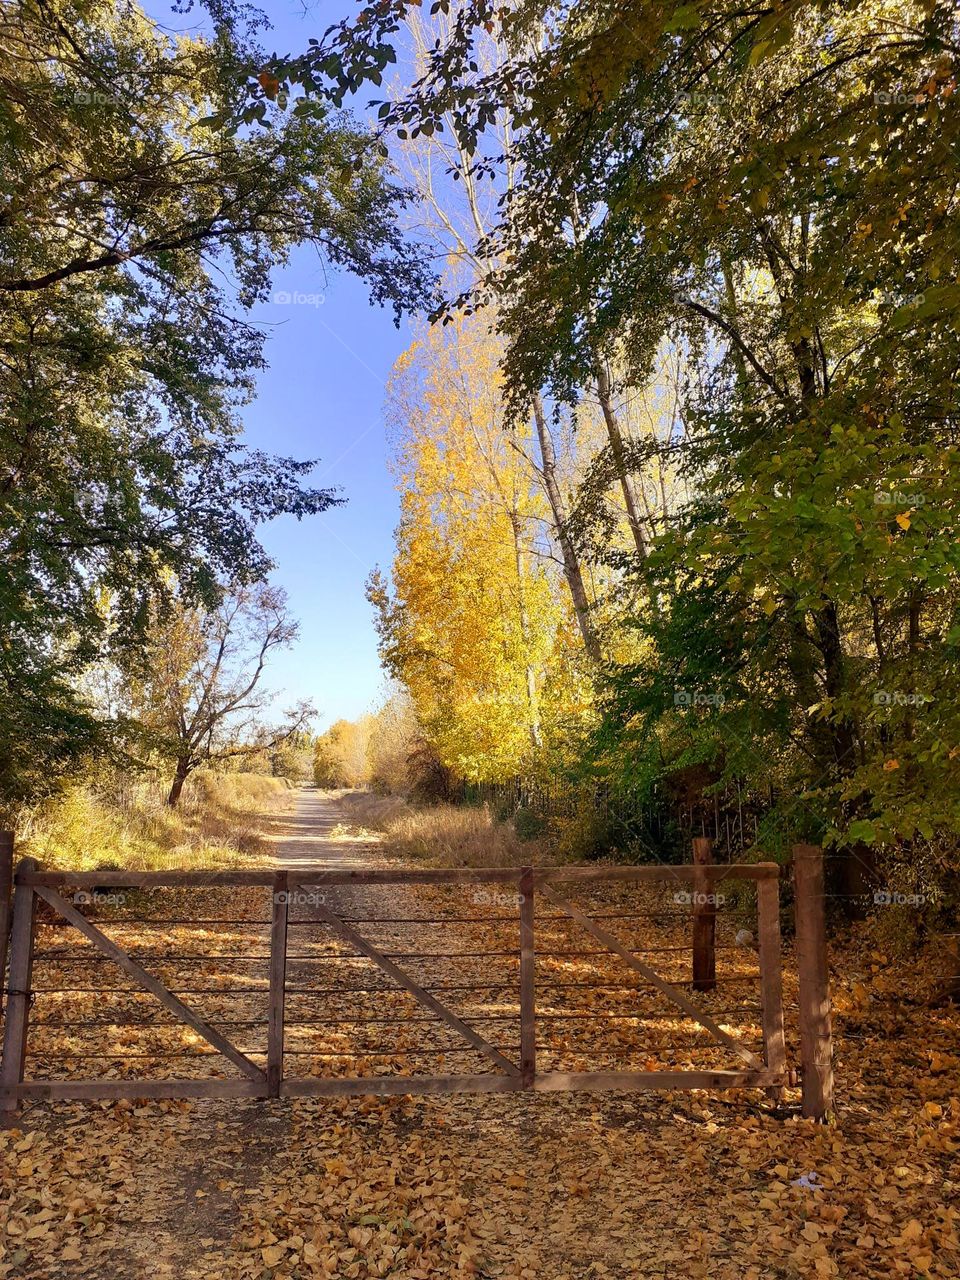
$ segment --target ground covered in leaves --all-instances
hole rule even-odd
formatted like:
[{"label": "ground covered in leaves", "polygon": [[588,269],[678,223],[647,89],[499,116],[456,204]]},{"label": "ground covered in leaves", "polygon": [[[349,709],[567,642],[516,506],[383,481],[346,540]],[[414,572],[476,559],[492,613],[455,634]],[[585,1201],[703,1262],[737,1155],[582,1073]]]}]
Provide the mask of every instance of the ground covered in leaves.
[{"label": "ground covered in leaves", "polygon": [[[890,1276],[960,1276],[960,1013],[927,1004],[933,977],[925,960],[904,965],[856,934],[837,943],[832,954],[839,1096],[836,1124],[821,1128],[799,1118],[796,1091],[776,1102],[757,1092],[644,1094],[504,1094],[424,1098],[81,1104],[33,1104],[1,1135],[0,1276],[7,1279],[285,1280],[460,1277],[543,1280]],[[310,1075],[477,1072],[496,1068],[444,1026],[422,1020],[425,1010],[316,922],[309,900],[291,904],[287,1072]],[[28,1076],[38,1077],[230,1076],[234,1071],[47,911],[42,917]],[[537,932],[541,1070],[737,1067],[730,1053],[551,908]],[[442,890],[349,887],[325,900],[355,925],[510,1056],[516,1055],[516,905],[506,890],[478,888],[451,900]],[[268,905],[262,890],[231,890],[229,895],[104,898],[84,905],[86,913],[262,1063]],[[577,889],[575,901],[676,984],[689,980],[689,921],[673,890]],[[719,926],[718,990],[696,999],[739,1045],[758,1049],[757,955],[736,937],[751,904],[734,896]],[[784,990],[792,1061],[796,1059],[794,961],[787,947]]]},{"label": "ground covered in leaves", "polygon": [[886,998],[857,1016],[867,1039],[843,1047],[840,1121],[829,1129],[776,1113],[752,1096],[562,1095],[244,1103],[80,1104],[36,1107],[4,1135],[4,1276],[231,1280],[242,1277],[520,1277],[574,1280],[587,1277],[938,1276],[960,1275],[958,1164],[960,1121],[960,1061],[946,1050],[957,1042],[946,1017],[895,1010],[900,1034],[888,1041]]}]

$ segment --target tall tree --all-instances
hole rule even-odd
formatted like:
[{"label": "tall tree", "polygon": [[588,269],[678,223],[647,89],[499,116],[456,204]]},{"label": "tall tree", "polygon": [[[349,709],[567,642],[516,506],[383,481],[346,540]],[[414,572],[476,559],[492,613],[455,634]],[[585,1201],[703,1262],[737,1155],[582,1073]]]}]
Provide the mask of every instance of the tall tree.
[{"label": "tall tree", "polygon": [[398,441],[398,467],[401,489],[401,522],[393,571],[394,597],[378,577],[371,582],[371,597],[379,610],[382,653],[390,672],[410,690],[420,723],[447,766],[470,778],[510,776],[541,742],[540,691],[557,615],[549,584],[539,562],[536,528],[540,513],[535,481],[526,460],[522,434],[516,440],[504,430],[497,367],[498,343],[480,324],[464,322],[430,331],[403,357],[391,388],[391,416]]}]

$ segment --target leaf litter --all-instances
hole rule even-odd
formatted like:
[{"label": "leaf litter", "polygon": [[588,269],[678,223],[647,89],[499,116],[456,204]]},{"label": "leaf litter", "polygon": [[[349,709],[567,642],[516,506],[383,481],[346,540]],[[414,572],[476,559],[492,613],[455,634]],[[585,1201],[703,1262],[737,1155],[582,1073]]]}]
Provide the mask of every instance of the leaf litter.
[{"label": "leaf litter", "polygon": [[[1,1134],[0,1277],[21,1280],[109,1277],[113,1280],[287,1280],[466,1277],[512,1280],[692,1278],[959,1276],[960,1063],[957,1010],[928,1007],[926,967],[902,968],[852,935],[833,954],[839,1106],[836,1125],[821,1127],[799,1118],[793,1089],[777,1104],[755,1091],[370,1098],[34,1104]],[[298,1074],[483,1070],[483,1058],[453,1045],[449,1029],[401,1021],[424,1013],[405,994],[379,991],[365,1007],[352,977],[322,1010],[332,1024],[292,1030]],[[602,1032],[584,1047],[585,1020],[541,1023],[541,1065],[554,1069],[719,1065],[720,1048],[646,993],[586,988],[569,1005],[544,989],[544,1010],[605,1015]],[[217,1057],[145,1063],[122,1055],[144,1051],[121,1027],[75,1033],[41,1028],[32,1074],[179,1075],[226,1068]],[[481,953],[499,949],[497,930],[466,927],[448,947],[466,958],[418,961],[424,982],[463,971],[504,986],[449,1003],[469,1021],[481,1011],[515,1012],[514,973]],[[214,960],[188,972],[219,993],[202,997],[204,1014],[254,1020],[263,1014],[262,996],[230,994],[255,978]],[[117,923],[110,934],[144,952],[161,946],[225,951],[250,936],[221,930],[143,930]],[[331,1019],[347,1007],[401,1018],[375,1031],[401,1054],[449,1044],[438,1056],[377,1056]],[[436,917],[439,893],[419,887],[399,909],[395,891],[370,887],[350,904],[372,915]],[[624,980],[614,956],[544,956],[538,978]],[[58,1017],[105,1019],[140,1002],[130,996],[72,993],[57,998]],[[333,954],[322,930],[292,929],[298,940],[291,986],[323,967],[311,958]],[[426,923],[377,934],[379,944],[427,952],[437,947],[437,927]],[[669,911],[651,911],[643,942],[662,947],[685,936]],[[552,921],[543,933],[545,951],[592,950],[583,937]],[[149,1045],[199,1042],[187,1028],[136,1029]],[[795,1049],[795,966],[786,957],[785,996],[791,1050]],[[65,1043],[115,1055],[101,1062],[56,1063]],[[753,974],[756,957],[743,946],[725,958],[728,975]],[[658,972],[678,979],[685,960],[679,952],[659,957]],[[231,908],[252,921],[263,919],[263,900],[249,897]],[[752,1045],[756,1017],[723,1023]],[[44,945],[64,947],[64,933],[46,921]],[[43,971],[64,981],[71,967],[52,960]],[[623,905],[608,895],[602,902],[577,899],[586,907]],[[179,969],[160,966],[163,977],[187,982]],[[359,1059],[311,1056],[353,1049]]]}]

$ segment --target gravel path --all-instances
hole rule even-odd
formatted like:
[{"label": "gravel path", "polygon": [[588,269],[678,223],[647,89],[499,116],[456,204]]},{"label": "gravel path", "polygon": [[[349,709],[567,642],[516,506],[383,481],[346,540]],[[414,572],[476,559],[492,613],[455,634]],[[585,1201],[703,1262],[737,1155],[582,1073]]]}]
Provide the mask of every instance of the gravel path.
[{"label": "gravel path", "polygon": [[276,830],[267,836],[276,846],[273,861],[285,867],[363,865],[376,859],[377,841],[372,835],[362,838],[347,836],[339,830],[347,821],[340,793],[319,791],[311,787],[304,787],[299,794],[294,815],[284,818]]},{"label": "gravel path", "polygon": [[[495,1024],[488,1019],[478,1029],[492,1038],[497,1031],[513,1034],[516,1017],[516,957],[494,951],[491,960],[483,957],[487,927],[438,926],[437,912],[482,912],[468,890],[451,899],[449,893],[431,896],[424,887],[375,884],[315,885],[307,883],[291,888],[288,917],[286,1075],[395,1074],[398,1061],[407,1075],[490,1072],[491,1060],[427,1010],[394,978],[360,955],[349,941],[341,941],[325,921],[321,904],[355,926],[365,939],[384,953],[402,956],[400,967],[428,991],[452,980],[480,983],[499,966],[510,1013],[497,1004]],[[294,871],[307,867],[348,868],[387,865],[375,834],[351,835],[351,815],[342,793],[302,788],[294,813],[270,838],[275,844],[274,863]],[[478,1006],[470,991],[443,992],[445,1005],[468,1022],[485,1011],[488,999],[505,993],[481,991]],[[447,952],[467,952],[458,972],[451,972]],[[517,1046],[511,1046],[511,1060],[519,1055]],[[393,1069],[384,1069],[394,1053]]]}]

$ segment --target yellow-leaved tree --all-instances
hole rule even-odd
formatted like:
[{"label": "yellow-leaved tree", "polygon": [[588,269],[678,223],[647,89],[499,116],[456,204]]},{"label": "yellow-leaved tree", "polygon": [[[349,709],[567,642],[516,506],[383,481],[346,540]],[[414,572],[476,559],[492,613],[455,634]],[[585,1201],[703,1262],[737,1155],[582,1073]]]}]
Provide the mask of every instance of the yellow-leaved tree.
[{"label": "yellow-leaved tree", "polygon": [[394,437],[401,506],[392,591],[381,575],[373,574],[368,591],[378,613],[382,657],[391,673],[410,691],[420,724],[446,766],[468,780],[493,780],[512,776],[523,768],[541,741],[541,691],[561,612],[544,560],[542,497],[526,453],[528,431],[505,422],[498,365],[501,348],[483,321],[462,319],[443,327],[428,328],[398,361],[388,390],[388,417]]}]

